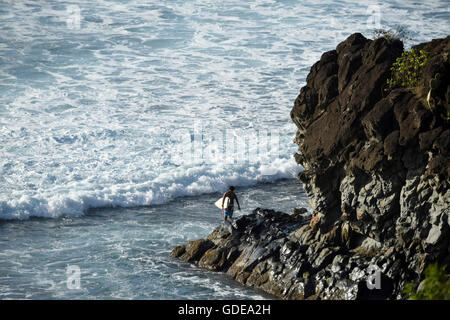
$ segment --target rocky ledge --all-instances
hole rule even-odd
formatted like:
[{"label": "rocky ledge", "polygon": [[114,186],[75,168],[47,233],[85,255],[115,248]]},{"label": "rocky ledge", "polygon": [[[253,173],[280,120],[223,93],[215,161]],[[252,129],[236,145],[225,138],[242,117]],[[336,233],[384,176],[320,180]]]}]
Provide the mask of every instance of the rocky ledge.
[{"label": "rocky ledge", "polygon": [[[450,127],[448,117],[450,113],[450,37],[435,40],[414,47],[430,53],[430,59],[425,66],[417,87],[385,90],[393,62],[403,53],[402,41],[370,40],[358,33],[352,35],[332,51],[324,53],[321,58],[312,68],[291,112],[291,118],[299,129],[294,140],[300,148],[294,159],[305,169],[298,175],[309,197],[313,216],[304,216],[305,209],[297,209],[291,214],[257,208],[252,214],[237,218],[237,228],[231,232],[223,226],[217,227],[207,238],[190,242],[173,250],[172,255],[206,269],[225,272],[244,285],[256,287],[284,299],[400,299],[402,290],[406,282],[420,283],[425,265],[431,262],[450,264],[450,179]],[[367,283],[379,270],[380,282]]]}]

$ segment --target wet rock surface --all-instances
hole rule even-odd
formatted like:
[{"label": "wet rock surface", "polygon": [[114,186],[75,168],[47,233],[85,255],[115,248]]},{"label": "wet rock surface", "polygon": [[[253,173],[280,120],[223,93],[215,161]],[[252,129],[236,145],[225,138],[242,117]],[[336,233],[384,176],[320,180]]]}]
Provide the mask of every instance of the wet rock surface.
[{"label": "wet rock surface", "polygon": [[373,274],[370,265],[377,264],[382,268],[391,267],[390,272],[395,275],[400,273],[401,264],[393,265],[400,255],[392,248],[387,254],[370,241],[363,241],[351,247],[345,247],[345,222],[338,223],[327,234],[310,228],[311,216],[299,215],[297,211],[291,215],[277,211],[257,208],[250,214],[236,219],[237,228],[230,231],[224,224],[218,227],[205,239],[191,241],[187,244],[174,248],[171,255],[182,260],[194,263],[205,269],[224,272],[244,285],[254,287],[279,297],[287,299],[348,299],[371,298],[390,298],[394,296],[394,281],[387,276],[382,279],[383,290],[368,290],[367,285],[367,278]]},{"label": "wet rock surface", "polygon": [[[225,272],[244,285],[251,286],[285,299],[399,299],[406,282],[419,283],[425,266],[432,261],[450,265],[450,124],[445,115],[450,115],[450,37],[421,44],[415,47],[430,52],[431,57],[423,72],[419,86],[415,88],[397,88],[389,92],[385,91],[392,64],[402,53],[403,45],[400,41],[370,40],[359,34],[353,34],[334,50],[323,54],[320,60],[312,68],[291,112],[291,117],[298,129],[294,142],[300,147],[294,159],[306,169],[298,175],[309,197],[313,216],[304,216],[305,209],[296,209],[292,215],[258,208],[252,214],[236,219],[237,228],[231,232],[224,226],[218,227],[205,239],[175,248],[171,254],[206,269]],[[369,283],[376,269],[380,271],[379,283],[375,287]]]}]

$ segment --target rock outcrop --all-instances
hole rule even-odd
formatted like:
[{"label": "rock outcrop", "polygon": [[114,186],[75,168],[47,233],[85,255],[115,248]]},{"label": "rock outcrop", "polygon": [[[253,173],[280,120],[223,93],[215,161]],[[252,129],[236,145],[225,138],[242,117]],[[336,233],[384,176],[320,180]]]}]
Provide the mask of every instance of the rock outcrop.
[{"label": "rock outcrop", "polygon": [[[323,215],[320,226],[322,232],[326,232],[344,217],[351,231],[360,237],[379,242],[383,248],[392,247],[402,254],[403,266],[418,276],[429,261],[438,261],[446,264],[450,262],[449,250],[450,194],[449,186],[450,162],[450,126],[447,116],[450,111],[450,37],[435,40],[414,47],[430,53],[431,58],[424,68],[418,88],[398,88],[386,94],[384,89],[393,62],[402,52],[402,43],[398,41],[389,42],[383,38],[373,41],[366,39],[360,34],[353,34],[335,50],[324,54],[311,70],[305,86],[296,100],[290,116],[298,127],[295,141],[299,146],[299,153],[295,155],[296,161],[306,169],[298,175],[310,197],[312,208]],[[440,82],[433,89],[433,109],[425,102],[432,82],[436,77]],[[336,83],[331,89],[323,85],[331,82]]]},{"label": "rock outcrop", "polygon": [[[415,46],[430,53],[431,58],[424,68],[420,84],[415,88],[401,88],[385,91],[387,80],[390,76],[392,63],[403,53],[403,45],[399,40],[389,41],[385,39],[370,40],[358,33],[352,35],[332,51],[324,53],[321,58],[312,68],[291,112],[291,118],[299,129],[294,140],[300,148],[294,159],[306,169],[298,175],[308,195],[314,214],[310,217],[303,216],[303,210],[296,210],[293,215],[258,208],[252,214],[237,219],[237,229],[231,233],[221,225],[206,238],[173,249],[172,255],[211,270],[226,272],[243,284],[255,287],[283,298],[294,299],[398,299],[406,282],[419,282],[425,266],[431,262],[450,264],[450,128],[448,116],[450,112],[450,37]],[[380,275],[374,289],[370,281],[376,273]]]}]

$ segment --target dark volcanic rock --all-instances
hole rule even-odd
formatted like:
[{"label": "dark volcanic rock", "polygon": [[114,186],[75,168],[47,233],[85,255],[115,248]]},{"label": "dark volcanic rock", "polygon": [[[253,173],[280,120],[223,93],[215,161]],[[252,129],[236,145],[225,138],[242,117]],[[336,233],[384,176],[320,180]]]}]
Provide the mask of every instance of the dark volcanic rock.
[{"label": "dark volcanic rock", "polygon": [[[374,263],[382,267],[396,259],[392,248],[388,259],[384,251],[379,249],[379,244],[374,241],[366,240],[349,250],[343,243],[346,222],[337,225],[330,231],[324,234],[319,230],[312,230],[309,224],[311,218],[300,218],[280,212],[257,208],[252,214],[238,218],[236,222],[237,227],[231,234],[224,225],[217,227],[207,238],[189,242],[188,246],[180,246],[173,249],[171,255],[196,264],[208,270],[225,272],[243,285],[255,287],[271,294],[288,299],[310,299],[387,298],[392,297],[394,292],[392,279],[383,274],[383,283],[387,285],[381,290],[367,291],[366,279],[370,274],[370,266]],[[399,265],[388,270],[398,273]]]},{"label": "dark volcanic rock", "polygon": [[[311,70],[306,85],[301,91],[291,112],[291,117],[298,128],[295,141],[299,146],[299,153],[294,157],[306,170],[298,175],[310,197],[312,208],[321,215],[321,233],[329,232],[344,214],[354,236],[380,242],[382,248],[395,247],[401,262],[401,277],[418,278],[427,262],[431,261],[450,262],[449,249],[449,218],[450,198],[449,183],[450,163],[449,159],[450,127],[447,119],[450,109],[447,94],[450,90],[450,64],[448,58],[450,47],[450,37],[435,40],[415,47],[430,52],[431,58],[424,69],[421,82],[417,88],[399,88],[385,94],[385,83],[390,74],[390,66],[402,52],[402,44],[398,40],[390,43],[383,39],[372,41],[366,39],[359,34],[355,34],[339,45],[337,50],[324,54]],[[337,77],[338,95],[334,88],[328,93],[322,84]],[[431,92],[432,106],[427,103],[431,79],[440,79]],[[313,98],[319,96],[335,96],[327,101]],[[330,65],[337,65],[331,72]]]},{"label": "dark volcanic rock", "polygon": [[[298,129],[294,142],[300,147],[294,159],[306,169],[298,175],[309,197],[313,215],[308,217],[305,209],[295,209],[292,215],[258,208],[252,214],[236,219],[237,228],[231,233],[223,226],[216,228],[208,237],[174,249],[171,255],[212,270],[225,272],[244,285],[252,286],[285,299],[398,299],[406,282],[420,282],[424,268],[429,262],[450,263],[450,179],[450,128],[448,118],[450,114],[450,37],[435,40],[415,47],[430,52],[431,58],[424,69],[418,88],[398,88],[386,93],[386,82],[390,75],[392,63],[402,54],[403,45],[400,41],[368,40],[360,34],[353,34],[333,51],[327,52],[313,66],[291,112],[291,117]],[[379,270],[381,287],[373,288],[368,283],[375,270]]]}]

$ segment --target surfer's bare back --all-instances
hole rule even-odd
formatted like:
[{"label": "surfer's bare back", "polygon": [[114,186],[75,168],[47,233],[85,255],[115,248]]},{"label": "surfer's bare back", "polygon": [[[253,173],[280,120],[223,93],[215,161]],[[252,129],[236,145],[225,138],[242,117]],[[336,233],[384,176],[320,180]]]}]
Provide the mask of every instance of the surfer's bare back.
[{"label": "surfer's bare back", "polygon": [[[222,209],[224,213],[224,221],[227,221],[227,217],[229,217],[232,222],[232,217],[234,209],[234,201],[235,199],[238,206],[238,210],[241,210],[239,202],[237,197],[235,193],[234,192],[234,186],[230,186],[228,191],[224,193],[222,200]],[[224,208],[224,203],[226,198],[228,198],[229,202],[226,208]]]}]

